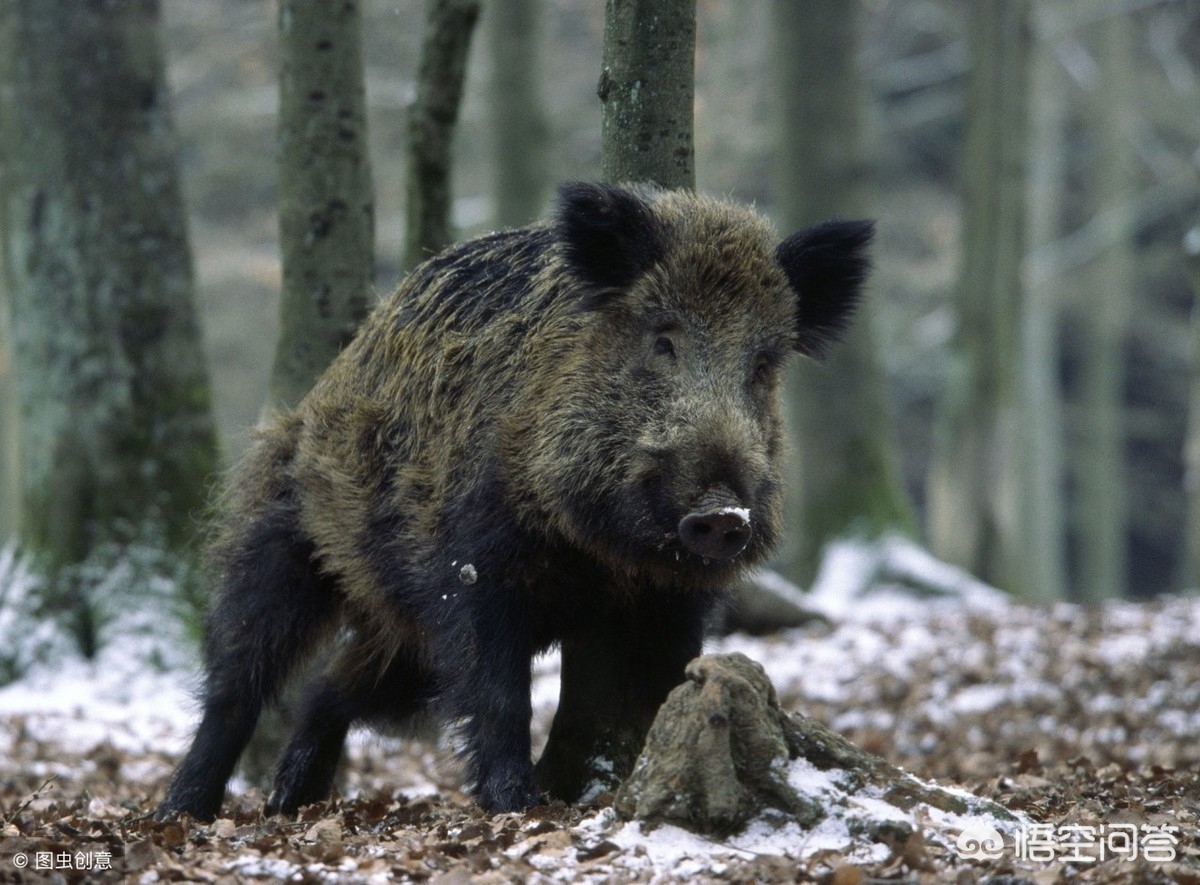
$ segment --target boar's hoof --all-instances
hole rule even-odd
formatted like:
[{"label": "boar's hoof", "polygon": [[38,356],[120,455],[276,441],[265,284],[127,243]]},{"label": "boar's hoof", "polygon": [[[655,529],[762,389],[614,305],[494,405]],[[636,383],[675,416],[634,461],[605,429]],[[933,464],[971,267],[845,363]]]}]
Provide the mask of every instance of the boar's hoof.
[{"label": "boar's hoof", "polygon": [[742,508],[722,507],[718,509],[693,512],[684,517],[679,524],[679,539],[687,550],[706,559],[719,560],[729,560],[741,553],[751,540],[751,529],[747,512]]},{"label": "boar's hoof", "polygon": [[529,770],[506,775],[499,774],[480,783],[476,791],[476,800],[490,814],[527,810],[543,802],[540,792],[534,780],[531,766],[521,766]]}]

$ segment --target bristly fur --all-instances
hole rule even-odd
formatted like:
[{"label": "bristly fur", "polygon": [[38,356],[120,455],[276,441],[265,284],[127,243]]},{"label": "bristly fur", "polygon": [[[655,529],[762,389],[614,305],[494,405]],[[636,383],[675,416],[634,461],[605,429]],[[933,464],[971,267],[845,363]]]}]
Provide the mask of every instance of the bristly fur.
[{"label": "bristly fur", "polygon": [[[524,808],[540,800],[540,789],[573,800],[591,780],[625,775],[655,712],[700,646],[706,616],[743,572],[766,558],[780,537],[782,432],[779,401],[780,367],[793,350],[818,356],[848,321],[866,273],[870,223],[838,221],[778,242],[769,224],[750,209],[696,195],[652,188],[568,183],[550,222],[471,240],[424,262],[378,307],[297,408],[268,422],[233,479],[213,552],[220,588],[205,649],[207,674],[203,720],[159,812],[211,818],[263,706],[272,703],[290,675],[319,655],[291,738],[281,754],[268,812],[289,812],[328,795],[348,728],[355,722],[403,721],[428,708],[462,726],[468,777],[481,804],[492,811]],[[564,650],[562,694],[549,742],[535,772],[530,756],[530,661],[554,643]],[[711,544],[691,528],[698,522],[718,536]]]}]

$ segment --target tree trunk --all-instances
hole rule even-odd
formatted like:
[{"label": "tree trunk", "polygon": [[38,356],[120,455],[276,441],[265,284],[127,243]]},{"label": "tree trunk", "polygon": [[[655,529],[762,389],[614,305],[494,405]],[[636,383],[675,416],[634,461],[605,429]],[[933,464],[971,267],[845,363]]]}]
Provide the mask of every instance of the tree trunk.
[{"label": "tree trunk", "polygon": [[538,0],[510,0],[503,4],[494,4],[490,9],[489,35],[491,39],[491,86],[492,129],[495,142],[496,200],[495,225],[504,228],[529,224],[540,215],[546,186],[546,160],[544,146],[548,132],[540,94],[541,74],[538,62],[543,4]]},{"label": "tree trunk", "polygon": [[1061,232],[1059,220],[1065,183],[1065,92],[1058,61],[1050,45],[1043,41],[1031,47],[1030,150],[1027,219],[1027,254],[1023,274],[1025,297],[1021,335],[1020,382],[1024,429],[1017,441],[1017,481],[1021,483],[1021,545],[1024,550],[1028,580],[1024,588],[1030,601],[1049,602],[1067,596],[1064,438],[1063,417],[1059,377],[1060,280],[1051,278],[1038,251],[1057,240]]},{"label": "tree trunk", "polygon": [[[917,522],[900,479],[893,428],[873,330],[874,303],[868,300],[860,309],[849,334],[823,365],[799,360],[789,373],[786,393],[790,434],[796,454],[788,474],[788,536],[781,566],[790,579],[804,587],[814,579],[821,551],[830,540],[853,535],[873,537],[893,528],[911,534]],[[780,83],[776,142],[776,212],[785,233],[838,216],[863,214],[865,202],[861,123],[864,107],[857,58],[859,3],[840,0],[776,1],[774,7],[775,71]]]},{"label": "tree trunk", "polygon": [[[19,453],[19,408],[12,356],[10,304],[8,268],[11,262],[6,258],[7,238],[4,234],[3,207],[6,203],[6,164],[0,160],[0,548],[15,539],[19,531],[20,472]],[[0,46],[8,45],[0,35]],[[0,125],[4,125],[5,117],[0,114]],[[0,19],[0,28],[5,25]]]},{"label": "tree trunk", "polygon": [[1096,26],[1099,78],[1087,116],[1097,135],[1097,156],[1090,185],[1095,211],[1115,228],[1104,239],[1112,244],[1085,273],[1084,310],[1080,312],[1085,341],[1081,349],[1081,430],[1073,474],[1078,493],[1076,524],[1079,544],[1078,597],[1090,602],[1124,595],[1127,582],[1129,499],[1126,477],[1126,435],[1124,414],[1125,342],[1130,318],[1133,271],[1131,215],[1120,208],[1131,203],[1135,194],[1132,121],[1134,117],[1132,34],[1129,16],[1114,16]]},{"label": "tree trunk", "polygon": [[928,481],[929,537],[935,554],[1021,596],[1028,592],[1018,542],[1018,496],[1012,455],[1020,431],[1018,386],[1019,333],[1023,304],[1020,271],[1024,245],[1027,73],[1027,0],[978,0],[970,5],[971,65],[967,89],[967,117],[963,164],[964,222],[964,259],[959,292],[957,327],[950,354],[950,368],[940,408],[933,461]]},{"label": "tree trunk", "polygon": [[282,0],[279,11],[280,80],[279,153],[280,229],[283,275],[280,309],[280,331],[270,383],[269,408],[287,408],[295,405],[338,352],[347,343],[370,308],[374,250],[374,208],[368,149],[361,41],[362,22],[359,4],[327,4],[319,0]]},{"label": "tree trunk", "polygon": [[[374,265],[374,195],[369,157],[362,45],[362,13],[359,3],[330,4],[319,0],[281,0],[279,11],[280,103],[277,141],[282,278],[279,337],[276,346],[266,405],[267,412],[295,407],[354,333],[372,306],[372,276]],[[239,764],[239,771],[252,783],[269,783],[276,752],[290,731],[299,686],[291,686],[276,707],[266,711]]]},{"label": "tree trunk", "polygon": [[1193,289],[1191,370],[1188,425],[1184,451],[1185,485],[1187,522],[1184,557],[1180,586],[1192,593],[1200,592],[1200,299],[1196,293],[1200,293],[1200,223],[1189,230],[1186,236],[1184,246],[1187,257],[1187,266]]},{"label": "tree trunk", "polygon": [[612,183],[648,181],[667,188],[695,189],[693,118],[696,0],[607,0],[602,70],[597,91],[602,104],[602,177]]},{"label": "tree trunk", "polygon": [[[603,104],[602,166],[605,177],[614,182],[654,181],[665,187],[693,189],[692,148],[692,110],[695,1],[653,4],[646,0],[608,0],[600,97]],[[625,777],[640,751],[652,716],[642,721],[643,710],[621,710],[625,717],[609,715],[615,697],[622,697],[628,669],[606,649],[599,654],[583,642],[563,650],[563,671],[573,667],[585,672],[586,681],[574,680],[575,693],[561,699],[545,749],[537,766],[540,784],[553,796],[577,797],[585,783],[611,784]],[[604,728],[596,728],[597,710],[606,721]],[[598,661],[611,665],[597,668]],[[686,154],[686,163],[677,162]]]},{"label": "tree trunk", "polygon": [[[0,82],[3,98],[0,143],[5,171],[2,229],[11,290],[13,346],[20,402],[22,537],[51,573],[149,536],[176,552],[191,544],[218,456],[208,380],[192,298],[192,277],[169,105],[159,41],[157,4],[114,0],[101,8],[26,0],[0,6]],[[87,652],[94,640],[83,598],[80,637]]]},{"label": "tree trunk", "polygon": [[416,96],[409,112],[409,151],[407,185],[405,267],[410,269],[453,242],[451,227],[452,188],[451,183],[451,141],[460,106],[470,41],[479,12],[479,0],[431,0],[417,77]]},{"label": "tree trunk", "polygon": [[[687,680],[674,689],[659,709],[633,773],[615,794],[613,806],[621,819],[645,821],[647,827],[667,823],[719,837],[743,830],[751,820],[754,826],[810,831],[832,818],[841,828],[874,841],[902,840],[935,822],[928,814],[930,808],[956,815],[956,829],[964,826],[963,816],[988,819],[989,826],[1014,824],[1019,819],[1008,809],[960,790],[950,791],[919,779],[857,747],[821,723],[783,709],[762,666],[739,653],[698,656],[686,666]],[[816,772],[830,772],[829,778],[813,778]]]}]

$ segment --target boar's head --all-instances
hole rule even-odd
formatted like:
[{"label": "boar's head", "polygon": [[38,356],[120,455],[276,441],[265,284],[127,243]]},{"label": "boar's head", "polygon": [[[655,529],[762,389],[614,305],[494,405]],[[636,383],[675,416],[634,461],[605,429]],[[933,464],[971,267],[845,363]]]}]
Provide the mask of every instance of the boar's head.
[{"label": "boar's head", "polygon": [[866,274],[871,222],[831,222],[778,241],[767,221],[750,209],[688,193],[637,187],[573,184],[561,188],[556,230],[574,323],[569,348],[559,351],[544,387],[527,465],[540,504],[557,533],[622,576],[680,587],[716,587],[728,583],[738,570],[762,562],[777,542],[781,531],[781,461],[784,449],[779,392],[782,367],[793,352],[819,358],[849,322]]}]

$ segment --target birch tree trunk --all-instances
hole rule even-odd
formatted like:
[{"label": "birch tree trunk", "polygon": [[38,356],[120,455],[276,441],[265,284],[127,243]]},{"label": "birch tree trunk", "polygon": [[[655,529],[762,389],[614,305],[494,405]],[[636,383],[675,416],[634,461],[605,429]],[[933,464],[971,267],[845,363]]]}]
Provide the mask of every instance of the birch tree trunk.
[{"label": "birch tree trunk", "polygon": [[280,83],[279,152],[280,234],[283,276],[280,306],[280,331],[269,388],[269,409],[293,407],[354,333],[371,306],[371,283],[374,261],[374,201],[367,142],[366,106],[361,45],[362,20],[359,4],[328,4],[319,0],[282,0],[279,10]]},{"label": "birch tree trunk", "polygon": [[488,10],[492,60],[491,85],[492,130],[495,141],[495,167],[496,227],[507,228],[529,224],[540,215],[547,182],[545,172],[546,151],[543,146],[549,133],[540,92],[541,72],[538,58],[541,40],[541,22],[544,11],[542,0],[510,0],[502,4],[493,4]]},{"label": "birch tree trunk", "polygon": [[[786,397],[794,458],[788,473],[787,534],[780,570],[803,587],[814,579],[822,549],[829,541],[850,536],[874,537],[890,529],[914,533],[917,520],[901,483],[891,417],[873,332],[874,303],[868,298],[859,310],[848,335],[825,362],[796,361],[789,373]],[[859,216],[865,212],[862,116],[865,111],[857,60],[860,7],[857,0],[807,0],[803,3],[779,0],[774,3],[775,71],[780,87],[775,151],[776,213],[784,234],[835,217]]]},{"label": "birch tree trunk", "polygon": [[452,243],[451,214],[453,194],[451,184],[451,142],[460,107],[470,42],[479,13],[479,0],[430,0],[417,77],[416,97],[409,111],[405,267],[410,269]]},{"label": "birch tree trunk", "polygon": [[[193,286],[169,101],[159,44],[157,3],[114,0],[100,7],[21,0],[0,5],[0,84],[3,88],[0,150],[5,170],[2,227],[12,310],[12,339],[20,402],[22,539],[52,574],[148,536],[177,552],[191,544],[218,458],[208,379],[192,297]],[[79,636],[85,652],[95,651],[86,585],[78,584]]]},{"label": "birch tree trunk", "polygon": [[1018,540],[1018,493],[1012,456],[1020,430],[1018,385],[1019,333],[1023,302],[1020,272],[1024,243],[1026,133],[1027,125],[1027,0],[977,0],[970,5],[970,48],[972,63],[967,85],[967,118],[963,161],[964,249],[955,335],[950,350],[950,367],[942,399],[928,484],[928,531],[933,553],[1019,595],[1028,593]]},{"label": "birch tree trunk", "polygon": [[693,116],[696,0],[607,0],[602,69],[597,91],[601,101],[602,177],[611,183],[649,181],[667,188],[695,189]]}]

